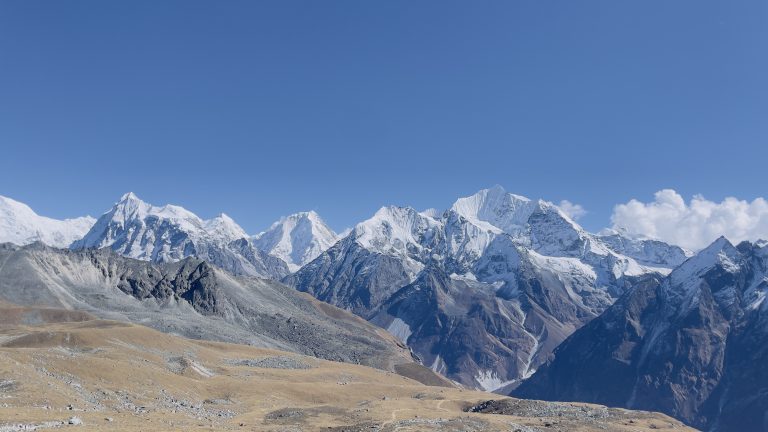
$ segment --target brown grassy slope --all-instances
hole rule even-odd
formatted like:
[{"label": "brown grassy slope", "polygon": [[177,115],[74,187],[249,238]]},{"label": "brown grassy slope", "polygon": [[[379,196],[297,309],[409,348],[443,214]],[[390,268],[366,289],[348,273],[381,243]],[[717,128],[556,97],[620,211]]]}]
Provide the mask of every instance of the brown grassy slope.
[{"label": "brown grassy slope", "polygon": [[[402,376],[371,368],[320,360],[288,353],[231,344],[189,340],[136,325],[93,319],[81,315],[34,309],[0,307],[0,374],[0,430],[13,430],[15,424],[53,426],[76,415],[84,424],[64,428],[75,431],[108,430],[144,431],[207,430],[305,431],[320,430],[376,431],[475,430],[571,431],[588,430],[614,431],[687,430],[680,423],[660,414],[614,410],[581,404],[528,403],[523,407],[504,405],[503,414],[466,413],[468,407],[491,398],[491,394],[427,386]],[[36,317],[31,322],[25,316]]]}]

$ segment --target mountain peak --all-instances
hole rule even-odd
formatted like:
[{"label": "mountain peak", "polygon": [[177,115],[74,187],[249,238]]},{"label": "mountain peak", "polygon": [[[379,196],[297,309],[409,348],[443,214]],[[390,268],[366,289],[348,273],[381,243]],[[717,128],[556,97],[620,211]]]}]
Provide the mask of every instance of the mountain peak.
[{"label": "mountain peak", "polygon": [[285,261],[291,271],[295,271],[315,258],[336,243],[339,237],[322,219],[314,210],[295,213],[281,218],[270,226],[267,230],[253,237],[255,245],[262,250]]},{"label": "mountain peak", "polygon": [[720,236],[708,246],[697,253],[691,260],[697,260],[697,261],[710,263],[710,265],[721,263],[723,259],[731,259],[740,253],[735,246],[724,236]]},{"label": "mountain peak", "polygon": [[9,242],[20,245],[25,245],[39,241],[54,247],[66,247],[83,236],[96,221],[89,216],[81,217],[73,219],[59,220],[38,215],[26,204],[4,196],[0,196],[0,243]]},{"label": "mountain peak", "polygon": [[489,188],[480,190],[478,193],[485,192],[488,194],[500,195],[505,194],[507,193],[506,189],[502,186],[498,184],[495,184]]},{"label": "mountain peak", "polygon": [[236,239],[247,238],[248,236],[244,229],[237,224],[234,220],[224,213],[220,213],[219,215],[209,220],[204,222],[204,227],[209,233],[225,242],[228,242]]},{"label": "mountain peak", "polygon": [[418,213],[416,210],[410,207],[406,207],[393,205],[383,206],[374,214],[374,218],[382,218],[395,217],[410,216]]},{"label": "mountain peak", "polygon": [[734,248],[733,244],[724,236],[721,235],[712,243],[701,251],[714,250],[722,250],[728,248]]},{"label": "mountain peak", "polygon": [[695,286],[700,276],[715,267],[721,267],[727,271],[734,271],[738,269],[742,256],[736,247],[725,237],[721,236],[708,246],[686,261],[678,267],[671,273],[670,277],[674,285]]},{"label": "mountain peak", "polygon": [[133,192],[128,192],[124,194],[120,198],[119,202],[132,201],[143,201]]},{"label": "mountain peak", "polygon": [[484,229],[498,233],[503,232],[511,233],[519,231],[525,224],[534,210],[536,204],[526,197],[509,193],[500,186],[495,186],[489,189],[483,189],[468,197],[459,198],[452,206],[451,210],[478,226]]},{"label": "mountain peak", "polygon": [[383,206],[372,217],[358,224],[355,230],[358,234],[358,238],[374,231],[379,231],[383,228],[397,237],[401,236],[406,236],[405,231],[411,231],[420,225],[433,225],[437,222],[430,217],[423,215],[412,207],[392,206]]},{"label": "mountain peak", "polygon": [[207,261],[233,273],[252,276],[281,278],[288,273],[287,266],[280,259],[272,257],[261,251],[254,251],[246,233],[235,221],[223,213],[209,220],[204,220],[182,207],[174,205],[155,206],[140,200],[134,193],[127,193],[108,211],[102,215],[99,219],[81,239],[72,244],[72,249],[109,248],[126,257],[155,262],[174,262],[193,256]]},{"label": "mountain peak", "polygon": [[421,237],[434,228],[441,226],[439,221],[421,214],[416,210],[410,207],[386,206],[381,208],[369,219],[356,225],[353,234],[358,244],[370,250],[386,253],[396,250],[402,252],[407,250],[409,246],[421,248]]},{"label": "mountain peak", "polygon": [[325,224],[321,217],[314,210],[305,211],[297,212],[281,218],[276,224],[289,220],[298,221],[304,219],[317,223]]}]

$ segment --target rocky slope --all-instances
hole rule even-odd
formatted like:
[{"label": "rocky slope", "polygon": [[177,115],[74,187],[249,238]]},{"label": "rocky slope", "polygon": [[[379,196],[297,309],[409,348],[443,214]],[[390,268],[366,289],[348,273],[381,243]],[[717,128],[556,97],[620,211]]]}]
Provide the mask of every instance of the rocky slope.
[{"label": "rocky slope", "polygon": [[359,224],[344,238],[284,281],[322,300],[351,311],[387,329],[406,343],[425,364],[459,382],[472,387],[493,390],[516,384],[549,358],[553,349],[575,330],[599,314],[632,285],[667,273],[687,256],[683,250],[660,243],[607,240],[586,232],[553,204],[510,194],[498,186],[459,200],[446,212],[421,212],[405,207],[384,207],[370,219]]},{"label": "rocky slope", "polygon": [[411,356],[386,332],[348,313],[322,303],[279,283],[263,279],[235,277],[199,259],[189,258],[174,263],[158,264],[122,257],[107,249],[75,251],[59,250],[37,243],[23,247],[7,244],[0,245],[0,299],[20,305],[40,305],[85,311],[104,318],[143,323],[159,330],[195,338],[234,342],[284,350],[335,360],[363,364],[390,370],[397,364],[412,362]]},{"label": "rocky slope", "polygon": [[768,303],[764,301],[768,290],[768,246],[765,242],[743,243],[735,247],[722,237],[676,269],[661,282],[648,281],[636,286],[603,314],[572,335],[556,350],[554,360],[543,367],[516,391],[515,395],[550,400],[578,400],[632,408],[663,411],[702,429],[716,431],[768,431],[768,376],[760,366],[768,360]]}]

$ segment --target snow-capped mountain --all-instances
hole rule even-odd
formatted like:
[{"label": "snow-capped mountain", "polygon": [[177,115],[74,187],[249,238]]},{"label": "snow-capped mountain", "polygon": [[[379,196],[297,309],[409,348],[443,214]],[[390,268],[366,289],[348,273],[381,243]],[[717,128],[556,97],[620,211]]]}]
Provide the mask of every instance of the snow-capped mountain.
[{"label": "snow-capped mountain", "polygon": [[679,247],[668,244],[659,240],[639,238],[635,238],[615,230],[603,230],[598,238],[612,249],[622,254],[633,258],[640,263],[651,266],[656,266],[660,265],[666,268],[671,268],[693,255],[693,252]]},{"label": "snow-capped mountain", "polygon": [[84,237],[73,244],[72,249],[97,248],[108,247],[120,254],[132,258],[155,262],[173,262],[191,256],[203,259],[235,274],[279,278],[288,274],[288,267],[283,261],[260,250],[252,243],[245,231],[230,218],[224,214],[209,220],[203,220],[193,213],[179,206],[169,205],[157,207],[140,200],[134,193],[127,193],[110,210],[100,217]]},{"label": "snow-capped mountain", "polygon": [[[281,280],[326,302],[345,308],[384,328],[409,346],[422,363],[468,386],[499,391],[516,386],[550,358],[555,347],[576,330],[600,314],[631,287],[659,280],[687,258],[690,253],[662,242],[630,238],[615,232],[596,235],[584,230],[555,204],[508,193],[498,186],[459,199],[445,211],[388,206],[341,235],[335,234],[315,212],[298,213],[281,219],[260,235],[251,236],[225,214],[206,221],[184,208],[172,205],[152,206],[129,192],[101,217],[70,247],[74,249],[107,248],[127,257],[160,263],[180,261],[190,256],[205,260],[234,274],[264,277]],[[3,217],[3,221],[36,221],[34,216]],[[50,239],[38,234],[36,238],[53,245]]]},{"label": "snow-capped mountain", "polygon": [[290,271],[295,271],[315,258],[338,241],[339,237],[320,217],[315,211],[297,213],[283,218],[276,222],[267,230],[253,237],[254,244],[261,250],[279,258],[286,262]]},{"label": "snow-capped mountain", "polygon": [[704,430],[719,431],[768,431],[765,414],[768,410],[768,376],[762,367],[768,360],[768,257],[768,247],[765,242],[732,244],[723,237],[681,265],[662,281],[639,284],[597,318],[576,332],[557,349],[553,360],[544,366],[514,393],[519,396],[553,400],[575,400],[665,412]]},{"label": "snow-capped mountain", "polygon": [[539,202],[531,200],[525,197],[506,192],[502,187],[497,185],[491,188],[482,190],[471,196],[460,198],[451,206],[451,211],[464,218],[473,225],[494,233],[505,233],[518,237],[525,229],[529,218],[536,208]]},{"label": "snow-capped mountain", "polygon": [[63,220],[58,220],[38,215],[27,205],[9,198],[0,196],[0,243],[9,242],[19,245],[24,245],[39,241],[55,247],[66,248],[73,242],[81,238],[89,230],[96,220],[89,216]]},{"label": "snow-capped mountain", "polygon": [[[567,336],[603,311],[632,284],[667,273],[686,258],[682,250],[664,245],[648,244],[642,262],[615,250],[597,236],[585,231],[553,204],[508,193],[501,187],[494,187],[460,199],[446,212],[419,212],[411,208],[384,207],[371,218],[359,224],[343,239],[286,279],[288,283],[325,301],[347,309],[386,328],[409,345],[425,364],[466,385],[492,390],[516,383],[533,372]],[[666,251],[654,253],[655,246]]]}]

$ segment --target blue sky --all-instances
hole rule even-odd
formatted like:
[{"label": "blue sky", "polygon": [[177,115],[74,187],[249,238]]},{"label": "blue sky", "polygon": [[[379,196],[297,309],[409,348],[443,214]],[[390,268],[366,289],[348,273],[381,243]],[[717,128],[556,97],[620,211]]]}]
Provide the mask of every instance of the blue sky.
[{"label": "blue sky", "polygon": [[497,183],[522,195],[580,203],[590,212],[580,221],[591,230],[607,226],[613,205],[637,198],[649,202],[657,190],[671,187],[687,198],[698,193],[717,201],[728,195],[750,200],[765,195],[768,144],[768,1],[623,1],[280,1],[0,2],[0,193],[30,204],[38,213],[59,218],[101,213],[129,189],[153,204],[178,203],[206,218],[225,211],[251,232],[259,231],[281,215],[315,208],[334,228],[341,229],[367,217],[383,204],[446,208],[457,197]]}]

